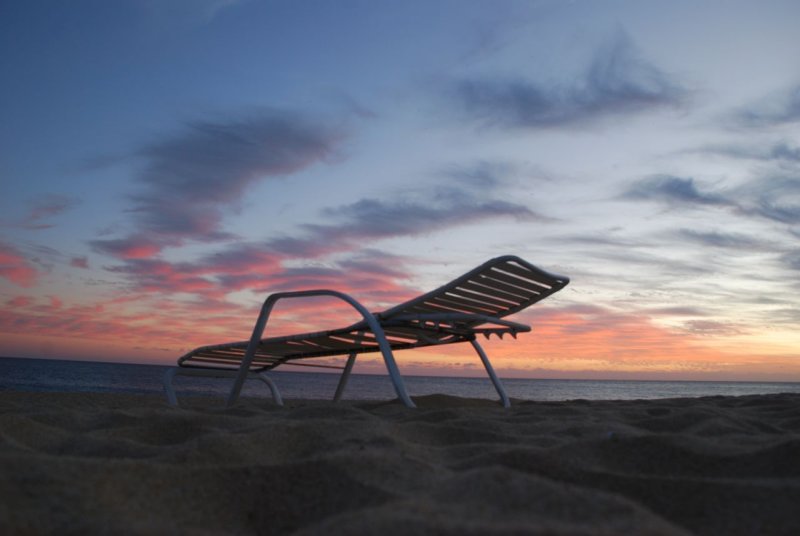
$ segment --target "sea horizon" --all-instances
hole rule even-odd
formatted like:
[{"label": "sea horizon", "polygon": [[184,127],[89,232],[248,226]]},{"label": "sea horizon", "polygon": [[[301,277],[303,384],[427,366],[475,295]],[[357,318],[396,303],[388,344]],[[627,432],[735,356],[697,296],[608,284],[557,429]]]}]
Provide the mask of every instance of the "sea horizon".
[{"label": "sea horizon", "polygon": [[[800,382],[782,381],[618,379],[544,378],[508,378],[501,375],[503,384],[510,397],[518,399],[548,401],[583,399],[594,400],[617,400],[768,394],[783,392],[800,392]],[[64,391],[145,394],[163,393],[163,374],[173,366],[148,363],[125,363],[88,360],[18,357],[2,356],[0,360],[0,391],[24,391],[45,392]],[[410,396],[441,394],[470,398],[496,398],[497,394],[487,377],[475,377],[403,374]],[[339,377],[337,373],[312,371],[275,370],[269,372],[286,399],[332,399]],[[362,400],[394,399],[395,395],[388,375],[353,372],[343,399]],[[219,379],[178,377],[175,382],[177,396],[224,396],[230,383]],[[260,382],[247,382],[242,395],[269,398],[269,393]]]}]

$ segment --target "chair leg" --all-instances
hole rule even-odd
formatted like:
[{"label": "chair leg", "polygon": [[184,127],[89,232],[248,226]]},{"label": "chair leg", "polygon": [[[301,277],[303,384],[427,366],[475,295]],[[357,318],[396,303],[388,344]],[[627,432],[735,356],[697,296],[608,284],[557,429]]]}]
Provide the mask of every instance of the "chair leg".
[{"label": "chair leg", "polygon": [[172,382],[173,382],[174,377],[179,371],[178,367],[174,367],[167,370],[163,378],[163,383],[168,404],[173,407],[177,407],[178,403],[177,399]]},{"label": "chair leg", "polygon": [[266,375],[267,374],[263,372],[257,374],[258,379],[262,380],[269,388],[272,395],[273,399],[278,406],[284,406],[283,401],[280,393],[276,385],[273,380]]},{"label": "chair leg", "polygon": [[390,346],[381,328],[376,324],[373,331],[382,353],[388,372],[396,393],[406,407],[415,408],[416,406],[409,396],[405,387],[404,382],[396,363]]},{"label": "chair leg", "polygon": [[[239,372],[235,370],[229,370],[188,368],[174,367],[167,370],[163,378],[163,382],[168,404],[175,407],[179,406],[173,383],[174,377],[179,375],[184,376],[223,378],[238,378]],[[277,386],[272,379],[267,376],[264,372],[258,373],[248,372],[244,379],[259,379],[265,383],[269,388],[274,401],[278,406],[283,406],[282,398]],[[238,398],[238,391],[235,398],[225,406],[230,407]]]},{"label": "chair leg", "polygon": [[356,359],[357,353],[351,353],[348,358],[343,372],[340,378],[334,397],[334,402],[338,402],[343,394],[345,388],[352,370],[354,364]]},{"label": "chair leg", "polygon": [[500,397],[503,407],[508,408],[510,407],[510,400],[505,391],[490,362],[484,351],[477,341],[474,339],[470,341],[480,357],[486,370]]}]

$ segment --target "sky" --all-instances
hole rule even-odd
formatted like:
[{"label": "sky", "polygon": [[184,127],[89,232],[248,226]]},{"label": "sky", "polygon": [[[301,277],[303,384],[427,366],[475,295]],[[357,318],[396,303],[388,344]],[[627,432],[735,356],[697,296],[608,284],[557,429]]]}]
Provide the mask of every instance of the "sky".
[{"label": "sky", "polygon": [[[169,364],[194,346],[248,338],[260,304],[271,291],[329,288],[347,292],[375,312],[438,286],[495,256],[511,254],[571,279],[570,286],[513,318],[534,326],[529,334],[484,344],[499,374],[504,377],[800,381],[800,3],[793,1],[446,1],[72,0],[1,0],[0,22],[0,355]],[[351,311],[329,299],[278,305],[266,335],[340,327],[356,319]],[[397,354],[404,374],[482,375],[480,362],[465,344]],[[363,356],[355,371],[382,373],[379,356]]]}]

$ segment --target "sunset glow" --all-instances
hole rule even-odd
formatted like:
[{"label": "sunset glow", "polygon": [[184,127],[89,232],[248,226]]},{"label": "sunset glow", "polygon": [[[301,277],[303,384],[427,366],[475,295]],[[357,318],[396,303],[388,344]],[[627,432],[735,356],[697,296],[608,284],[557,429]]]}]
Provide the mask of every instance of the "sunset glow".
[{"label": "sunset glow", "polygon": [[[221,1],[96,3],[78,2],[6,2],[0,10],[0,72],[5,85],[0,103],[0,355],[170,364],[194,346],[247,339],[263,298],[275,291],[328,288],[348,293],[376,312],[445,283],[492,257],[510,253],[572,280],[564,290],[511,319],[533,325],[533,332],[485,344],[501,377],[800,381],[800,67],[798,61],[800,2],[735,2],[538,1],[328,2]],[[357,320],[352,311],[330,299],[280,305],[266,334],[341,327]],[[480,361],[463,345],[398,353],[399,366],[407,374],[483,375]],[[361,357],[356,372],[384,373],[379,354]]]}]

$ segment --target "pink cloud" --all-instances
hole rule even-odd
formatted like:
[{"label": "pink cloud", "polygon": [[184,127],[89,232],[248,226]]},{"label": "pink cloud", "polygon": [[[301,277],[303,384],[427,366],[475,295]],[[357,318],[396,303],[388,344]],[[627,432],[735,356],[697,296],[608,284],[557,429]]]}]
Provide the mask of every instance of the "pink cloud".
[{"label": "pink cloud", "polygon": [[33,302],[32,298],[28,296],[16,296],[6,302],[9,307],[16,308],[21,308],[30,306]]},{"label": "pink cloud", "polygon": [[88,258],[84,256],[85,257],[75,257],[70,260],[70,266],[77,268],[89,269]]},{"label": "pink cloud", "polygon": [[89,242],[95,250],[104,253],[109,254],[122,259],[143,259],[156,256],[163,249],[163,244],[156,241],[141,234],[136,234],[128,237],[119,239],[97,240]]},{"label": "pink cloud", "polygon": [[17,285],[24,287],[31,287],[35,283],[38,273],[16,249],[9,245],[0,242],[0,276],[8,280]]}]

